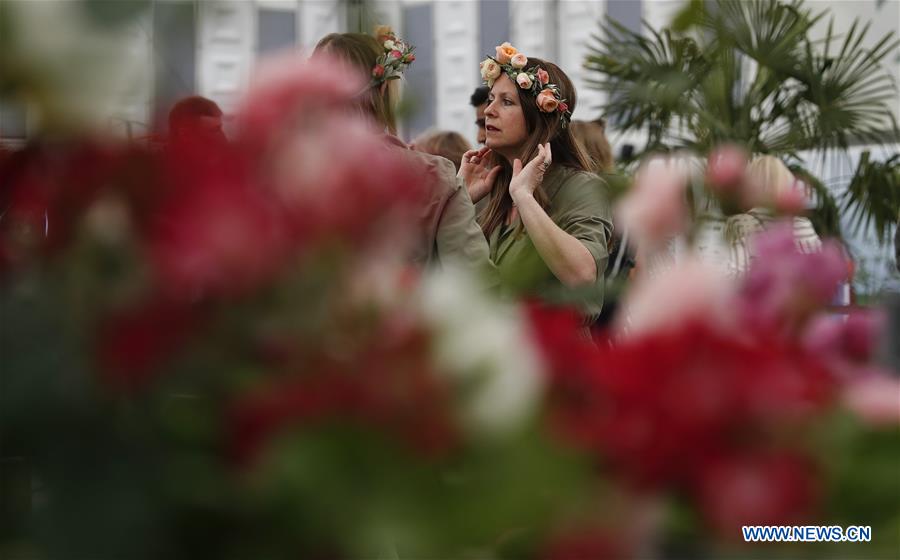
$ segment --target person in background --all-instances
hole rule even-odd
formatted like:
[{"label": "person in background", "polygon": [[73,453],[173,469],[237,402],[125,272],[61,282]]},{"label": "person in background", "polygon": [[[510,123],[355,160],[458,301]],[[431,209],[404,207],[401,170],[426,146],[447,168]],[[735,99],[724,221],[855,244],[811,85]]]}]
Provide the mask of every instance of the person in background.
[{"label": "person in background", "polygon": [[433,131],[422,135],[414,140],[411,144],[412,148],[421,152],[443,157],[451,161],[455,166],[458,173],[464,152],[471,150],[471,146],[462,135],[454,131]]},{"label": "person in background", "polygon": [[357,106],[353,108],[374,127],[383,132],[384,148],[398,151],[410,165],[422,168],[428,190],[428,200],[423,206],[419,224],[419,234],[410,257],[413,262],[435,266],[440,266],[450,261],[484,274],[488,285],[495,285],[495,271],[488,257],[488,244],[475,219],[475,210],[467,191],[457,179],[454,165],[445,158],[412,150],[396,136],[395,106],[398,100],[398,78],[413,59],[412,47],[401,40],[385,25],[376,29],[377,38],[367,34],[355,33],[332,33],[321,39],[315,48],[314,55],[330,56],[346,64],[349,71],[362,73],[368,80],[367,86],[357,97]]},{"label": "person in background", "polygon": [[484,145],[486,139],[485,120],[485,116],[484,112],[488,102],[489,88],[485,86],[479,86],[473,93],[470,98],[470,105],[475,108],[476,115],[476,119],[475,123],[477,127],[477,144]]},{"label": "person in background", "polygon": [[211,143],[219,145],[226,143],[227,139],[223,130],[223,113],[220,107],[212,100],[199,96],[190,96],[180,100],[173,106],[168,115],[168,140],[170,145],[177,148],[193,144],[202,146]]},{"label": "person in background", "polygon": [[[748,270],[752,261],[755,257],[751,240],[754,234],[765,230],[776,217],[766,208],[753,208],[744,213],[732,216],[726,221],[725,234],[729,247],[729,272],[735,275],[741,275]],[[781,160],[771,155],[762,155],[753,160],[747,169],[747,180],[759,187],[763,196],[769,200],[774,200],[795,187],[795,177]],[[793,230],[795,242],[799,250],[805,254],[821,250],[822,243],[809,219],[795,215],[793,219]]]},{"label": "person in background", "polygon": [[895,266],[898,272],[900,272],[900,215],[898,215],[898,224],[895,228],[895,235],[894,239],[895,251]]},{"label": "person in background", "polygon": [[[615,163],[612,149],[606,135],[606,123],[604,119],[599,118],[592,121],[575,121],[571,123],[572,133],[585,149],[593,164],[591,170],[605,180],[610,189],[613,200],[617,193],[623,193],[627,187],[628,182],[627,178],[616,172]],[[600,315],[592,328],[599,329],[611,323],[617,310],[617,299],[615,294],[619,291],[622,283],[626,282],[636,263],[634,249],[629,243],[628,230],[615,228],[610,240],[609,261],[605,274],[607,281],[613,281],[611,295],[605,303]]]},{"label": "person in background", "polygon": [[612,149],[606,135],[606,123],[604,119],[600,118],[591,121],[574,120],[571,124],[573,134],[582,144],[593,163],[593,171],[598,174],[614,173],[615,167]]},{"label": "person in background", "polygon": [[487,209],[479,218],[490,245],[491,257],[499,270],[502,291],[507,294],[535,298],[551,304],[563,304],[580,309],[586,325],[594,321],[602,308],[604,276],[608,255],[607,242],[612,230],[609,202],[604,181],[591,171],[590,160],[568,126],[577,102],[575,89],[568,76],[555,64],[520,53],[508,43],[496,47],[496,57],[489,57],[481,63],[481,76],[491,89],[485,113],[486,147],[465,153],[460,173],[474,201],[488,199]]}]

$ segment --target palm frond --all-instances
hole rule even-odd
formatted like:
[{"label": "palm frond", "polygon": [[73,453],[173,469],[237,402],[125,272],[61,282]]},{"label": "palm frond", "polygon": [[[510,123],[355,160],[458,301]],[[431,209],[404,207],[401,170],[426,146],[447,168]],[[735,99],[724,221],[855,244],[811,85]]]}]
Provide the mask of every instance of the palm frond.
[{"label": "palm frond", "polygon": [[866,230],[871,227],[881,243],[887,243],[900,214],[900,154],[895,154],[884,162],[872,161],[867,150],[862,155],[853,177],[847,189],[841,197],[841,210],[847,212],[852,229],[857,232]]}]

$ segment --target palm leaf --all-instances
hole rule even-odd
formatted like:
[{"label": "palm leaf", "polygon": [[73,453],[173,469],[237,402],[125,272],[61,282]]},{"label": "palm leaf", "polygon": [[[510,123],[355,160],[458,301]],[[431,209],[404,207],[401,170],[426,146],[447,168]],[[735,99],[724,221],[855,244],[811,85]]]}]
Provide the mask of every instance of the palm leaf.
[{"label": "palm leaf", "polygon": [[872,161],[867,150],[862,155],[851,182],[841,198],[841,209],[848,214],[851,226],[855,232],[865,231],[871,228],[881,243],[887,243],[900,214],[900,154],[895,154],[883,162]]}]

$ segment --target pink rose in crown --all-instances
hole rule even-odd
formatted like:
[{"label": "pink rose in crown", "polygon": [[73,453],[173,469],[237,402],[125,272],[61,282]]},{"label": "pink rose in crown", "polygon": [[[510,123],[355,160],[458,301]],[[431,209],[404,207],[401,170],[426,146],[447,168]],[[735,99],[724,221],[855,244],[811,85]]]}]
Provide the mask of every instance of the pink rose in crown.
[{"label": "pink rose in crown", "polygon": [[395,59],[399,59],[402,57],[402,53],[398,50],[394,50],[390,52],[390,57]]},{"label": "pink rose in crown", "polygon": [[526,55],[522,53],[516,53],[510,60],[510,64],[513,68],[520,69],[524,68],[526,66],[528,59]]},{"label": "pink rose in crown", "polygon": [[374,68],[373,69],[372,73],[374,77],[379,78],[383,77],[385,71],[385,67],[384,66],[380,64],[376,64]]},{"label": "pink rose in crown", "polygon": [[549,83],[549,74],[543,69],[539,67],[536,74],[539,81],[543,86]]},{"label": "pink rose in crown", "polygon": [[509,64],[513,56],[515,56],[518,52],[509,42],[505,42],[495,48],[496,52],[495,59],[502,65]]},{"label": "pink rose in crown", "polygon": [[567,104],[564,102],[560,102],[558,108],[559,111],[563,113],[567,112],[569,108]]},{"label": "pink rose in crown", "polygon": [[516,80],[519,87],[523,89],[528,89],[532,87],[533,81],[531,77],[527,73],[523,72],[517,75]]},{"label": "pink rose in crown", "polygon": [[557,110],[560,101],[555,96],[552,90],[548,89],[544,89],[537,96],[536,102],[541,111],[549,113]]},{"label": "pink rose in crown", "polygon": [[404,57],[404,62],[409,63],[413,62],[415,59],[415,57],[412,53],[408,54]]}]

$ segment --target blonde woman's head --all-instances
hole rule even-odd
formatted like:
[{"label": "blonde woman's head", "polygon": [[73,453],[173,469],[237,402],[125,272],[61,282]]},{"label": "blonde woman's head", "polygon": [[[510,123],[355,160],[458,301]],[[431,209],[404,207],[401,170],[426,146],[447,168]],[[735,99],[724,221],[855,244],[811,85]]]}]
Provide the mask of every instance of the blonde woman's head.
[{"label": "blonde woman's head", "polygon": [[749,166],[747,172],[747,179],[759,189],[763,199],[772,200],[789,191],[793,186],[795,179],[793,174],[781,160],[771,155],[763,155],[755,158]]}]

